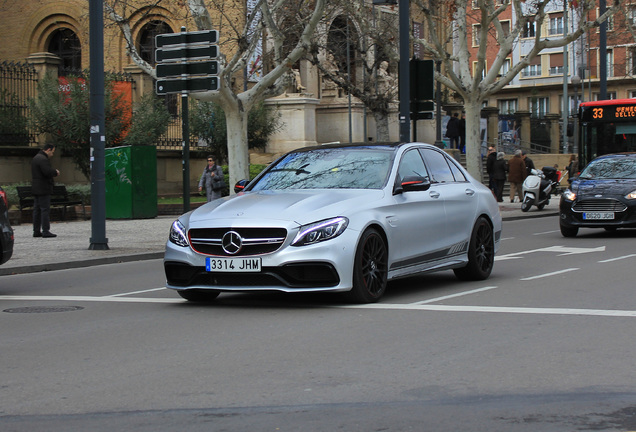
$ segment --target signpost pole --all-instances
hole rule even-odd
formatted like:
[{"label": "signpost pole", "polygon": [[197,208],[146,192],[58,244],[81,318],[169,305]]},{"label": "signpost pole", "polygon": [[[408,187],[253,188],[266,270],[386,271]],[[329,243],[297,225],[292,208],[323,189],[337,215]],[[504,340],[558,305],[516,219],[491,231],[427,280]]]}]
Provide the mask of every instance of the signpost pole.
[{"label": "signpost pole", "polygon": [[181,96],[182,110],[182,124],[183,146],[182,166],[183,170],[183,213],[190,211],[190,185],[189,152],[190,147],[189,130],[189,120],[188,97],[188,92],[183,92]]}]

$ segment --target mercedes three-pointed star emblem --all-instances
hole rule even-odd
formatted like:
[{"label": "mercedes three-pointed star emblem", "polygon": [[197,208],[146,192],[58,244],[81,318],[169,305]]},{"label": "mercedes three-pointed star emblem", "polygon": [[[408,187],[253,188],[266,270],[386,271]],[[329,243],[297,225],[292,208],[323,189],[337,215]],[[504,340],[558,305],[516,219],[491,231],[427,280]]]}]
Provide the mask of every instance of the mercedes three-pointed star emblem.
[{"label": "mercedes three-pointed star emblem", "polygon": [[234,255],[240,252],[243,245],[243,241],[241,237],[237,232],[233,231],[227,231],[222,238],[222,247],[225,252],[230,255]]}]

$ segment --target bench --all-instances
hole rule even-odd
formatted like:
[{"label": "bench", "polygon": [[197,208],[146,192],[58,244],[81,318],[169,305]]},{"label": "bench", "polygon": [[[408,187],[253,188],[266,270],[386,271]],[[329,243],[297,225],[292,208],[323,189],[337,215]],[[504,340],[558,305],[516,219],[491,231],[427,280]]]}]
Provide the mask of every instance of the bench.
[{"label": "bench", "polygon": [[[54,185],[51,195],[51,207],[62,207],[62,220],[66,220],[66,208],[69,206],[82,205],[83,217],[86,221],[86,213],[83,199],[71,199],[65,185]],[[22,211],[29,208],[33,208],[34,204],[34,198],[31,190],[31,186],[17,186],[16,189],[19,199],[19,204],[20,216],[22,220]]]}]

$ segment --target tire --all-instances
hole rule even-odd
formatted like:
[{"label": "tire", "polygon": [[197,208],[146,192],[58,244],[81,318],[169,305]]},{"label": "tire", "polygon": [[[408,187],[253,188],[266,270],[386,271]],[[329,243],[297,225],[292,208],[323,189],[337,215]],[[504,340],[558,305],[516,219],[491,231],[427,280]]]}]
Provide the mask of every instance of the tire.
[{"label": "tire", "polygon": [[532,200],[530,199],[524,199],[521,205],[521,208],[522,212],[528,212],[532,205]]},{"label": "tire", "polygon": [[377,230],[373,229],[369,229],[362,234],[355,255],[353,274],[353,289],[348,293],[348,297],[352,302],[359,303],[368,303],[377,302],[382,296],[386,290],[388,269],[388,252],[386,244],[383,238]]},{"label": "tire", "polygon": [[542,203],[544,204],[541,204],[537,206],[538,210],[543,210],[543,209],[547,203]]},{"label": "tire", "polygon": [[179,290],[177,291],[180,296],[186,300],[193,302],[208,302],[216,299],[220,293],[219,291],[211,290],[189,289],[191,290]]},{"label": "tire", "polygon": [[468,263],[465,267],[454,269],[455,276],[461,280],[486,280],[490,275],[494,265],[495,250],[493,230],[489,222],[481,216],[476,222],[473,228],[469,245],[468,254]]},{"label": "tire", "polygon": [[560,224],[560,230],[563,237],[575,237],[578,233],[579,228],[578,227],[574,227],[566,226],[562,224]]}]

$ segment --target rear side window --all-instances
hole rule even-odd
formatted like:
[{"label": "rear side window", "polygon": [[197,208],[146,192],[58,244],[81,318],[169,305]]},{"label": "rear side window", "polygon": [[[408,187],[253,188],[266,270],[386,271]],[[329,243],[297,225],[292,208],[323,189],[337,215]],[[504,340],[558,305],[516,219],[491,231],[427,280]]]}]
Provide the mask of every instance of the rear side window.
[{"label": "rear side window", "polygon": [[455,181],[455,180],[445,156],[440,152],[430,149],[422,149],[421,151],[424,158],[429,169],[429,173],[433,182],[446,183]]}]

